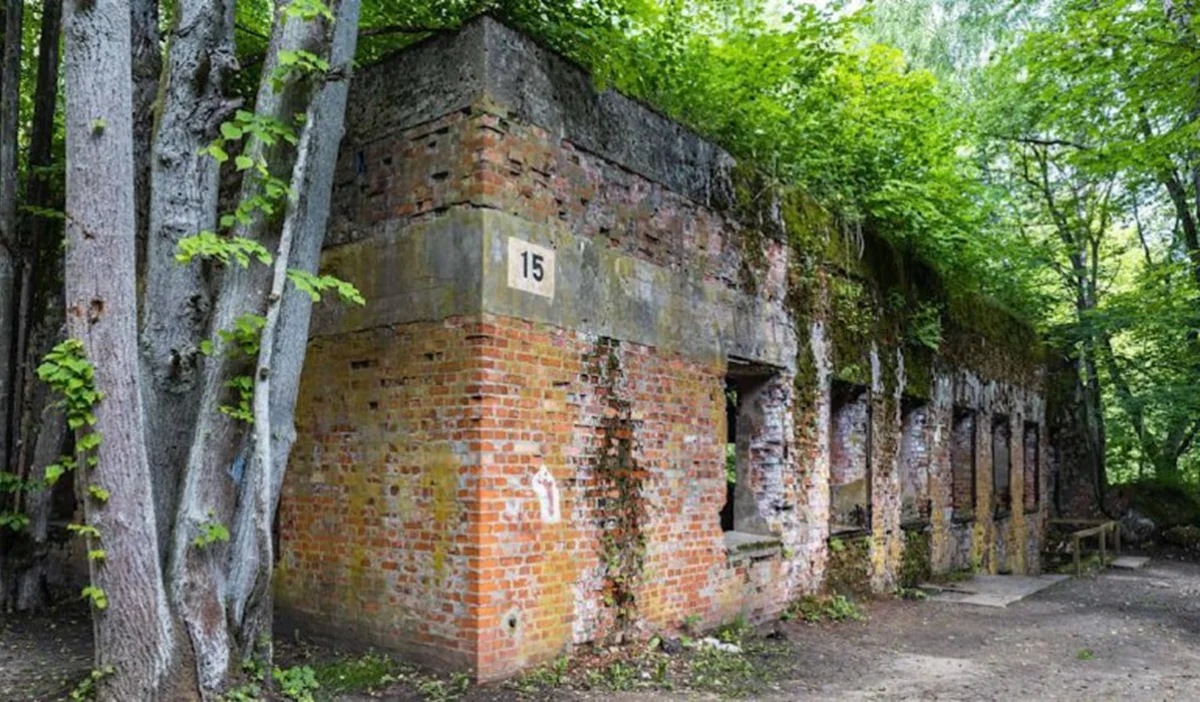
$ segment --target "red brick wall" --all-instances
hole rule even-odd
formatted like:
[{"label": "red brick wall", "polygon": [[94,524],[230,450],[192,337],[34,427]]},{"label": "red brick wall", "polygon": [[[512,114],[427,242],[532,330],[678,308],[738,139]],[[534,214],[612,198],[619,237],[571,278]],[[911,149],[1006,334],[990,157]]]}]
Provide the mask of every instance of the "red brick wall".
[{"label": "red brick wall", "polygon": [[481,380],[477,359],[478,324],[455,319],[315,339],[310,345],[298,405],[296,443],[284,485],[280,510],[281,551],[276,580],[279,608],[313,627],[309,630],[376,645],[408,648],[434,662],[461,666],[474,664],[476,641],[463,633],[471,629],[479,602],[471,584],[480,566],[478,547],[467,524],[478,508]]},{"label": "red brick wall", "polygon": [[507,318],[487,317],[481,322],[418,323],[315,340],[311,346],[301,393],[297,443],[285,486],[281,510],[282,552],[277,585],[281,609],[329,634],[391,648],[406,648],[434,663],[475,666],[480,678],[494,678],[551,658],[576,645],[618,633],[618,609],[610,604],[613,573],[605,558],[603,501],[614,499],[599,476],[612,420],[622,414],[634,461],[642,474],[644,562],[632,586],[631,635],[674,626],[692,614],[713,625],[742,613],[759,616],[779,611],[788,601],[788,568],[779,556],[729,559],[718,516],[725,497],[724,450],[724,370],[650,348]]},{"label": "red brick wall", "polygon": [[[345,143],[339,159],[335,184],[333,215],[326,244],[334,245],[362,239],[385,226],[396,227],[437,217],[449,208],[461,206],[483,207],[516,214],[534,223],[556,222],[576,235],[596,238],[631,256],[665,267],[681,266],[734,288],[742,284],[742,252],[738,224],[732,219],[619,166],[550,136],[542,129],[474,107],[395,133],[372,135],[361,143]],[[764,240],[769,269],[760,287],[767,298],[783,299],[787,267],[784,243]]]},{"label": "red brick wall", "polygon": [[902,429],[899,462],[901,489],[901,520],[906,523],[920,521],[928,521],[930,512],[929,469],[932,444],[931,430],[928,420],[928,409],[925,405],[905,407],[902,417]]},{"label": "red brick wall", "polygon": [[[621,499],[601,474],[613,448],[610,431],[625,431],[633,463],[642,475],[644,562],[632,584],[632,634],[675,626],[691,614],[713,623],[741,613],[777,611],[787,602],[778,555],[765,573],[745,559],[730,567],[718,518],[725,496],[724,455],[724,371],[648,348],[507,318],[488,318],[479,347],[483,369],[481,544],[480,675],[493,678],[550,658],[574,644],[603,639],[618,632],[620,608],[612,604],[614,568],[603,539],[607,502]],[[541,498],[533,488],[543,465],[554,481]]]},{"label": "red brick wall", "polygon": [[975,440],[978,429],[978,417],[975,412],[957,408],[954,412],[951,440],[952,494],[953,507],[956,516],[972,516],[975,502],[975,486],[979,478],[975,458]]},{"label": "red brick wall", "polygon": [[832,421],[830,456],[831,523],[839,527],[869,527],[870,498],[869,481],[871,477],[869,468],[870,396],[864,388],[835,385]]}]

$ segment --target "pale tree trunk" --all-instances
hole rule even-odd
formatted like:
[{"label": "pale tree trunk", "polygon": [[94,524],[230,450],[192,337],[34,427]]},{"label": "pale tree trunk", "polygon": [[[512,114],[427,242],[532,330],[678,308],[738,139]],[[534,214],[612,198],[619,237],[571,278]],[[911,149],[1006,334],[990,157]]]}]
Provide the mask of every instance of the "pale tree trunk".
[{"label": "pale tree trunk", "polygon": [[17,135],[18,131],[23,0],[6,0],[3,53],[0,57],[0,463],[9,466],[11,413],[13,409],[14,354],[13,339],[16,330],[15,319],[17,308],[15,297],[15,247],[17,240]]},{"label": "pale tree trunk", "polygon": [[312,301],[308,294],[286,285],[287,269],[316,273],[329,215],[337,153],[343,133],[347,97],[357,39],[360,0],[344,0],[338,5],[330,53],[331,72],[314,97],[306,118],[291,189],[306,196],[290,200],[273,274],[272,286],[255,375],[254,416],[254,453],[234,525],[237,535],[231,559],[231,607],[244,643],[254,642],[270,631],[272,602],[270,584],[273,571],[274,549],[271,532],[288,457],[295,438],[294,411],[307,344]]},{"label": "pale tree trunk", "polygon": [[113,666],[114,673],[101,685],[100,700],[153,700],[170,670],[173,656],[173,631],[157,556],[157,540],[149,466],[145,448],[142,401],[139,388],[135,279],[136,259],[130,5],[120,0],[68,0],[64,7],[67,164],[65,290],[68,335],[81,340],[88,359],[95,365],[95,385],[105,395],[95,409],[97,420],[94,430],[102,436],[96,468],[80,468],[75,479],[110,492],[106,503],[85,499],[86,521],[100,532],[99,540],[89,539],[89,548],[104,548],[106,558],[90,561],[91,582],[107,595],[108,608],[93,613],[97,666]]},{"label": "pale tree trunk", "polygon": [[234,4],[223,0],[200,0],[179,4],[169,36],[171,50],[167,57],[161,92],[160,114],[154,135],[150,208],[141,339],[144,396],[146,411],[146,445],[153,470],[155,500],[161,557],[165,560],[171,540],[179,477],[186,462],[201,399],[201,355],[198,348],[207,331],[212,303],[212,285],[205,265],[181,265],[174,259],[179,241],[205,230],[216,231],[219,183],[219,164],[199,150],[212,142],[220,124],[236,105],[224,99],[224,80],[236,67],[233,42]]},{"label": "pale tree trunk", "polygon": [[[232,356],[216,332],[233,328],[240,315],[265,313],[271,271],[256,263],[247,269],[233,264],[223,271],[209,333],[216,349],[203,368],[200,408],[181,481],[167,576],[173,606],[187,628],[201,690],[209,694],[222,686],[236,655],[250,656],[257,641],[241,641],[238,624],[229,609],[229,575],[231,567],[231,548],[217,542],[198,549],[192,541],[212,521],[231,526],[231,541],[243,538],[233,523],[239,501],[255,498],[246,488],[246,465],[249,459],[247,425],[216,410],[221,404],[238,404],[226,383],[235,376],[252,374],[254,360]],[[295,115],[307,111],[313,92],[312,81],[290,81],[277,91],[270,81],[281,51],[305,50],[321,55],[326,38],[325,22],[280,17],[286,2],[276,6],[276,18],[256,103],[256,113],[295,126]],[[294,164],[295,148],[281,141],[272,147],[250,138],[243,153],[253,159],[264,158],[270,171],[288,180]],[[234,234],[257,241],[273,252],[279,239],[266,219],[257,214],[251,224],[238,227]],[[263,185],[251,173],[244,177],[241,200],[260,194]]]}]

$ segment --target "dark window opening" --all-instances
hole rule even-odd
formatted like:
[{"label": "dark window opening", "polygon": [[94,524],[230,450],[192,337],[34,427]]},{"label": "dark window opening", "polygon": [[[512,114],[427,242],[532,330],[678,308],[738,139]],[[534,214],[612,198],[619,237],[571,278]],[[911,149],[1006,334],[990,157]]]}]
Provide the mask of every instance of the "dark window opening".
[{"label": "dark window opening", "polygon": [[731,358],[725,383],[726,431],[723,443],[723,464],[726,481],[726,499],[720,513],[722,531],[770,535],[769,522],[760,512],[758,493],[772,476],[780,476],[786,457],[786,442],[783,436],[783,413],[789,411],[785,393],[781,392],[781,378],[778,369],[760,364],[740,362]]},{"label": "dark window opening", "polygon": [[1024,449],[1023,472],[1023,501],[1025,512],[1036,512],[1040,506],[1041,491],[1040,452],[1040,433],[1038,423],[1026,422],[1024,428],[1023,445]]},{"label": "dark window opening", "polygon": [[870,396],[866,387],[835,381],[831,391],[831,406],[830,489],[831,501],[830,532],[836,534],[869,530],[871,522],[871,427]]},{"label": "dark window opening", "polygon": [[973,519],[976,503],[976,416],[975,411],[957,406],[954,410],[951,443],[952,487],[952,505],[954,518],[961,521]]},{"label": "dark window opening", "polygon": [[902,426],[899,459],[901,494],[901,523],[907,525],[925,524],[929,522],[931,507],[928,486],[929,462],[930,458],[927,425],[927,405],[922,401],[905,397],[902,403]]},{"label": "dark window opening", "polygon": [[736,449],[738,402],[737,384],[727,377],[725,387],[726,411],[726,433],[724,447],[726,486],[726,501],[720,513],[721,527],[723,531],[734,531],[734,504],[736,497],[737,469],[737,453]]},{"label": "dark window opening", "polygon": [[1011,462],[1010,450],[1011,431],[1008,418],[1002,415],[998,415],[993,419],[992,444],[993,500],[996,516],[1003,516],[1008,514],[1012,507],[1012,497],[1010,481],[1010,474]]}]

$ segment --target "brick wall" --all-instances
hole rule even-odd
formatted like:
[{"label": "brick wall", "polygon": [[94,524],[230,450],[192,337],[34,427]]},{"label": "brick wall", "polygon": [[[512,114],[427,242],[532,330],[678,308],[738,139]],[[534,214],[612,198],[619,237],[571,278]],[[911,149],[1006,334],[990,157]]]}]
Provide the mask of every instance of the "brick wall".
[{"label": "brick wall", "polygon": [[961,517],[974,516],[975,484],[978,478],[975,462],[974,445],[977,428],[977,418],[974,411],[966,408],[955,407],[951,443],[951,458],[953,478],[952,503],[955,513]]},{"label": "brick wall", "polygon": [[869,456],[870,404],[867,389],[839,384],[834,394],[832,417],[833,426],[831,439],[829,484],[832,495],[832,508],[831,521],[841,527],[867,527],[869,523]]},{"label": "brick wall", "polygon": [[276,578],[278,603],[285,616],[313,631],[372,645],[404,648],[438,665],[474,666],[477,641],[462,634],[474,625],[480,603],[473,574],[480,568],[480,553],[471,524],[481,502],[479,457],[484,436],[480,405],[485,379],[477,361],[482,330],[477,322],[452,319],[376,329],[313,340],[309,349],[298,402],[297,439],[284,486],[280,507],[281,555]]},{"label": "brick wall", "polygon": [[[829,584],[829,529],[870,508],[871,532],[862,571],[876,591],[890,590],[905,548],[900,519],[926,503],[934,569],[976,562],[991,570],[1034,568],[1039,512],[992,521],[989,431],[963,437],[953,407],[972,407],[985,427],[996,412],[1041,426],[1044,419],[1036,383],[983,375],[949,364],[939,364],[919,408],[906,411],[905,351],[882,340],[870,340],[870,386],[835,384],[822,304],[806,319],[787,307],[793,252],[783,235],[732,214],[731,158],[689,132],[620,95],[595,92],[578,70],[489,19],[426,43],[355,80],[350,123],[339,162],[326,266],[361,287],[370,303],[361,310],[318,309],[299,402],[297,442],[283,492],[277,601],[282,619],[310,632],[411,653],[437,665],[468,669],[483,680],[502,677],[590,642],[642,637],[694,617],[711,626],[740,615],[755,619],[776,615],[794,597]],[[535,294],[513,287],[506,268],[513,240],[556,253],[556,291]],[[719,514],[726,501],[726,385],[732,377],[744,393],[738,436],[739,478],[734,492],[735,532],[723,533]],[[950,466],[973,454],[977,521],[955,525],[951,497],[972,489]],[[1014,432],[1012,494],[1024,494],[1024,434]]]},{"label": "brick wall", "polygon": [[932,438],[928,421],[928,409],[925,405],[907,406],[903,411],[900,456],[901,488],[901,518],[904,523],[928,521],[930,508],[929,479],[928,475],[932,446]]}]

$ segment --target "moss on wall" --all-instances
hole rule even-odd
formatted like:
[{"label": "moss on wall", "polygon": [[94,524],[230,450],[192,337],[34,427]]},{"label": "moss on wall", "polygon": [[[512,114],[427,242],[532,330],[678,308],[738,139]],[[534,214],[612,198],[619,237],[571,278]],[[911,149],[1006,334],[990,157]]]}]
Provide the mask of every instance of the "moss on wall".
[{"label": "moss on wall", "polygon": [[589,375],[597,379],[608,406],[601,424],[601,447],[593,468],[596,484],[590,488],[600,527],[601,560],[604,568],[604,605],[613,609],[615,629],[612,634],[619,637],[637,621],[639,607],[638,594],[641,588],[645,568],[647,510],[643,489],[646,472],[636,459],[636,421],[632,416],[632,403],[624,397],[619,387],[623,373],[619,340],[601,337],[585,360]]},{"label": "moss on wall", "polygon": [[[976,292],[950,288],[931,264],[909,251],[900,250],[869,223],[845,223],[798,188],[781,189],[750,169],[739,166],[734,173],[734,215],[745,224],[746,252],[761,251],[762,236],[785,232],[792,249],[788,302],[798,319],[825,318],[830,333],[835,378],[863,385],[870,375],[866,355],[873,341],[880,348],[902,348],[906,361],[906,395],[929,398],[936,365],[970,367],[987,378],[1027,384],[1035,381],[1047,358],[1034,328]],[[742,262],[751,267],[766,264],[747,255]]]},{"label": "moss on wall", "polygon": [[911,588],[929,580],[932,576],[931,553],[932,544],[930,531],[924,528],[904,529],[904,547],[898,581],[902,587]]},{"label": "moss on wall", "polygon": [[870,579],[871,561],[870,553],[871,549],[869,536],[858,536],[851,538],[835,537],[829,539],[829,553],[825,573],[825,587],[830,593],[851,596],[868,596],[871,592],[871,583]]}]

